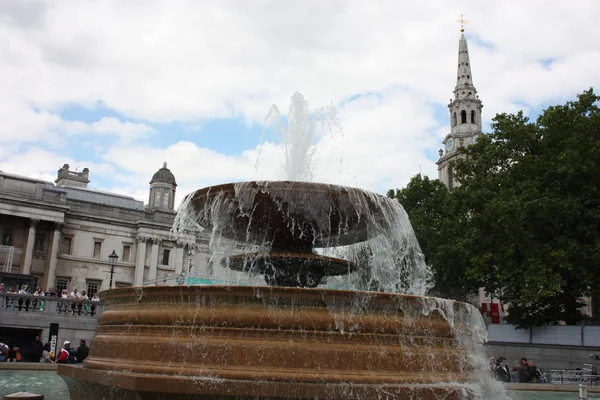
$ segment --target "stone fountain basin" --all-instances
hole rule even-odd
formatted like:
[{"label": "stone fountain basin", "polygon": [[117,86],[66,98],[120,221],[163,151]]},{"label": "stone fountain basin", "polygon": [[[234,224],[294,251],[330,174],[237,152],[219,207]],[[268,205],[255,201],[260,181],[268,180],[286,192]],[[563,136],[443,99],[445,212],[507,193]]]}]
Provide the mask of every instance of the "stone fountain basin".
[{"label": "stone fountain basin", "polygon": [[[435,307],[439,299],[394,294],[280,287],[191,286],[160,287],[124,288],[101,292],[103,307],[97,335],[92,342],[90,354],[82,366],[59,365],[59,373],[69,385],[73,400],[109,398],[178,399],[273,398],[375,399],[380,397],[422,399],[460,399],[473,373],[466,350],[459,346],[454,333],[457,328],[469,330],[469,326],[452,326]],[[458,313],[468,311],[469,305],[454,301],[451,308]],[[424,316],[420,310],[435,310]]]},{"label": "stone fountain basin", "polygon": [[191,194],[190,204],[195,214],[199,216],[198,223],[205,228],[212,229],[215,224],[215,216],[225,217],[223,236],[240,242],[260,245],[266,243],[272,243],[272,248],[290,250],[309,250],[315,247],[327,247],[348,245],[367,240],[373,232],[368,231],[367,220],[374,217],[383,218],[380,206],[376,200],[379,195],[359,189],[320,183],[288,181],[254,181],[250,182],[224,184],[201,189]]}]

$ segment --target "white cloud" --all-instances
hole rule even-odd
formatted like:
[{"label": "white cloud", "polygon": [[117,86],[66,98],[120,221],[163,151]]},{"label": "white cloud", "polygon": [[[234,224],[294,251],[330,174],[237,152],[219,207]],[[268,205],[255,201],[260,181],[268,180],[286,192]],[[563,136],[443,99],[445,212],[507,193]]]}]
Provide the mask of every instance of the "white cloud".
[{"label": "white cloud", "polygon": [[100,174],[109,175],[114,172],[114,168],[108,164],[102,163],[93,163],[86,161],[70,159],[58,154],[39,147],[32,147],[21,153],[16,153],[3,156],[0,162],[0,170],[9,173],[27,176],[52,182],[57,178],[57,171],[65,164],[69,164],[72,168],[81,170],[86,166]]},{"label": "white cloud", "polygon": [[[256,148],[228,156],[192,142],[179,142],[162,137],[159,145],[153,142],[160,134],[151,127],[152,123],[174,121],[194,127],[215,118],[238,118],[255,123],[261,121],[273,102],[286,111],[291,93],[300,89],[316,108],[329,103],[340,104],[339,116],[344,128],[343,138],[330,138],[316,158],[315,179],[359,186],[382,192],[388,188],[403,186],[418,170],[436,177],[436,167],[431,159],[446,133],[446,120],[438,121],[434,106],[445,106],[455,84],[455,68],[459,35],[457,22],[459,10],[464,10],[475,84],[484,103],[484,118],[491,119],[496,113],[535,108],[573,98],[577,92],[600,83],[596,68],[600,61],[600,50],[597,45],[600,4],[593,0],[551,3],[542,0],[490,2],[470,0],[447,2],[424,1],[417,4],[396,1],[368,2],[334,0],[320,3],[310,0],[275,2],[263,0],[147,1],[5,1],[0,3],[0,122],[0,167],[10,172],[47,176],[65,162],[64,147],[101,135],[94,143],[98,157],[82,156],[78,163],[91,169],[91,178],[100,177],[104,185],[126,193],[144,194],[153,173],[167,160],[180,185],[178,193],[223,181],[280,177],[281,149],[267,144],[255,173]],[[94,109],[100,102],[124,118],[106,117],[95,122],[69,121],[61,118],[61,110],[72,105]],[[554,59],[549,68],[540,61]],[[364,96],[347,103],[357,93]]]}]

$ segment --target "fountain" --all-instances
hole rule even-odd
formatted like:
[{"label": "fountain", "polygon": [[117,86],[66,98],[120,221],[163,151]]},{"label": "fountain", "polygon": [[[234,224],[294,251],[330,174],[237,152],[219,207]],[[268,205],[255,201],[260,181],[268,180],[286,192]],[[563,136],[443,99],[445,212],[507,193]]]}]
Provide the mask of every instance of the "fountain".
[{"label": "fountain", "polygon": [[[238,286],[218,285],[121,288],[102,292],[103,310],[90,355],[80,367],[60,365],[59,373],[70,387],[71,399],[413,399],[453,399],[490,398],[490,385],[482,385],[477,374],[479,368],[486,368],[484,359],[477,357],[486,330],[478,311],[468,304],[422,296],[429,286],[430,274],[401,205],[382,196],[358,189],[319,183],[291,181],[256,181],[207,187],[185,197],[173,231],[185,234],[199,225],[212,232],[211,247],[224,242],[243,245],[212,261],[220,271],[238,271],[263,278],[266,285]],[[328,279],[337,279],[354,289],[375,288],[380,291],[327,289]]]}]

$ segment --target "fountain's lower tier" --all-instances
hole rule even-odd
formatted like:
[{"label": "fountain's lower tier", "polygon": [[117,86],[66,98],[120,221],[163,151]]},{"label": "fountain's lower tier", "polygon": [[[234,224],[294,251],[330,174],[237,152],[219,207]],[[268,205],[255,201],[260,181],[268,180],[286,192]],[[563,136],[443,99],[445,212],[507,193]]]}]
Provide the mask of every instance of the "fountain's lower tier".
[{"label": "fountain's lower tier", "polygon": [[467,388],[473,373],[468,352],[459,342],[474,328],[457,320],[455,316],[470,314],[472,305],[431,298],[379,293],[279,287],[176,286],[171,287],[123,288],[102,292],[103,311],[100,317],[98,333],[92,343],[89,356],[81,366],[60,365],[58,372],[69,385],[72,400],[117,399],[214,399],[278,398],[299,399],[463,399],[471,396]]}]

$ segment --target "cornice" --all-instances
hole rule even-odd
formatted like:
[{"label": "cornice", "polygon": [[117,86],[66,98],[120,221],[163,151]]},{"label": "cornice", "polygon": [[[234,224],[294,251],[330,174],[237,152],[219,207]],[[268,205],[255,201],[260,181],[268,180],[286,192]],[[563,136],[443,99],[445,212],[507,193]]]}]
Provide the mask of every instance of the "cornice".
[{"label": "cornice", "polygon": [[38,202],[34,202],[25,200],[21,200],[12,198],[8,198],[0,194],[0,203],[2,203],[33,208],[42,209],[52,211],[56,211],[66,213],[70,208],[66,205],[60,205],[46,204]]},{"label": "cornice", "polygon": [[110,217],[106,216],[97,216],[88,214],[84,214],[69,212],[65,217],[68,225],[69,219],[73,219],[78,220],[89,222],[104,223],[110,222],[111,225],[115,225],[129,228],[134,229],[137,227],[137,221],[134,220],[130,221],[124,220],[115,216]]}]

